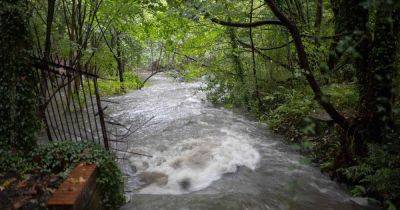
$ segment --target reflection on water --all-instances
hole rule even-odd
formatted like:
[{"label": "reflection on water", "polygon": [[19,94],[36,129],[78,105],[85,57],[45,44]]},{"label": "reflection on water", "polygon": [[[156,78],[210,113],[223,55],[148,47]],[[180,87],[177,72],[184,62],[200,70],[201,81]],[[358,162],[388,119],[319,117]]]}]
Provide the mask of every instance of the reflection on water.
[{"label": "reflection on water", "polygon": [[242,116],[221,108],[216,108],[204,100],[204,93],[196,91],[203,83],[183,83],[175,82],[162,74],[153,78],[151,86],[125,95],[110,98],[120,103],[109,105],[108,114],[126,125],[137,123],[138,119],[144,120],[154,118],[137,133],[129,137],[129,151],[138,153],[151,154],[151,157],[132,155],[128,162],[132,168],[126,187],[132,201],[122,209],[370,209],[358,204],[334,182],[330,181],[315,168],[300,163],[300,156],[282,143],[281,138],[270,133],[266,125],[251,121]]}]

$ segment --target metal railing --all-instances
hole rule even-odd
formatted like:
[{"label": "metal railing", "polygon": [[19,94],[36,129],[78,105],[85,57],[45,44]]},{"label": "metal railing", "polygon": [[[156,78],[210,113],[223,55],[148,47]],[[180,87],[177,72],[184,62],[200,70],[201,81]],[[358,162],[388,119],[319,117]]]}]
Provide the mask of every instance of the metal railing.
[{"label": "metal railing", "polygon": [[50,61],[37,60],[34,64],[35,70],[35,76],[37,83],[36,89],[38,105],[38,111],[46,130],[48,141],[91,141],[103,145],[108,151],[109,147],[109,143],[106,126],[103,113],[104,109],[101,104],[98,85],[97,81],[98,77],[94,68],[85,67],[85,71],[78,68],[68,66],[65,61],[58,59],[54,59]]}]

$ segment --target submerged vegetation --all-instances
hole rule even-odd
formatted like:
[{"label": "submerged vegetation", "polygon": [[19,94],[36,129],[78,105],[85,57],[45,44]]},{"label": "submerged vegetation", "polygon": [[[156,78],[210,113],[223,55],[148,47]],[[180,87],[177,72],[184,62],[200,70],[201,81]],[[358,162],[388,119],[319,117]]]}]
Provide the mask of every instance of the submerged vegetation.
[{"label": "submerged vegetation", "polygon": [[126,93],[126,92],[138,89],[141,87],[142,83],[138,76],[131,72],[126,72],[124,75],[124,81],[122,85],[121,84],[121,83],[116,76],[112,76],[105,79],[99,79],[98,84],[100,91],[100,95],[103,96],[118,95]]},{"label": "submerged vegetation", "polygon": [[[1,121],[0,132],[3,176],[7,170],[16,169],[24,174],[33,172],[31,154],[25,157],[24,151],[35,151],[41,153],[40,168],[52,171],[56,166],[58,173],[64,172],[79,161],[97,162],[107,168],[99,182],[110,189],[104,200],[111,208],[122,203],[120,174],[108,155],[95,148],[94,155],[82,159],[80,155],[86,146],[80,145],[69,146],[57,143],[37,148],[35,137],[40,128],[42,114],[35,105],[34,80],[30,72],[34,57],[48,61],[57,56],[59,63],[68,64],[100,76],[98,85],[102,96],[121,94],[134,89],[140,89],[145,83],[138,78],[137,72],[156,73],[162,71],[186,81],[204,79],[208,99],[227,108],[243,110],[269,125],[271,129],[286,136],[289,142],[300,145],[300,150],[311,157],[323,171],[338,181],[348,183],[354,196],[367,196],[386,208],[393,209],[400,207],[400,81],[399,43],[400,39],[400,1],[345,0],[289,0],[212,1],[192,0],[188,1],[172,0],[149,1],[141,0],[50,0],[45,1],[27,0],[5,0],[0,3],[0,30],[2,72],[0,76],[0,117]],[[60,157],[47,156],[55,151],[60,151]],[[69,149],[78,152],[70,155]],[[110,181],[109,176],[118,177]]]}]

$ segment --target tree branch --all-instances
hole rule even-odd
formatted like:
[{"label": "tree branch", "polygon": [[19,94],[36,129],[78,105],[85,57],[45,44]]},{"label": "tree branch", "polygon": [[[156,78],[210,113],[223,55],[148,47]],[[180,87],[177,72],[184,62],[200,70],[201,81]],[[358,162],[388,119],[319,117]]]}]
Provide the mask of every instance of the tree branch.
[{"label": "tree branch", "polygon": [[[254,48],[254,52],[255,52],[264,58],[264,60],[269,61],[271,61],[278,65],[287,69],[291,69],[292,68],[288,65],[281,62],[277,61],[273,59],[269,56],[265,54],[259,49],[255,47]],[[240,45],[251,50],[252,50],[252,46],[251,45],[240,40],[237,40]]]},{"label": "tree branch", "polygon": [[260,48],[257,49],[261,50],[265,51],[278,49],[283,48],[291,44],[292,42],[293,44],[293,40],[292,40],[288,42],[279,46],[273,47],[266,48],[268,47]]},{"label": "tree branch", "polygon": [[99,24],[99,28],[102,36],[107,46],[115,59],[118,61],[119,58],[118,57],[114,51],[110,44],[105,36],[105,32],[104,32],[100,23],[97,17],[97,15],[95,18],[98,24]]},{"label": "tree branch", "polygon": [[350,127],[350,125],[346,118],[336,110],[334,106],[330,103],[328,99],[323,93],[311,70],[306,51],[305,51],[303,43],[301,39],[301,35],[297,27],[293,21],[289,20],[286,16],[278,7],[274,0],[265,0],[271,10],[274,14],[283,24],[289,31],[293,39],[296,49],[298,57],[299,63],[300,68],[304,70],[305,76],[310,86],[314,93],[315,100],[320,104],[334,121],[336,123],[345,130],[348,130]]},{"label": "tree branch", "polygon": [[278,20],[267,20],[257,21],[249,23],[237,22],[231,22],[222,20],[215,18],[211,18],[211,21],[218,24],[226,26],[236,27],[245,28],[249,28],[261,26],[266,25],[282,25],[282,22]]},{"label": "tree branch", "polygon": [[144,86],[147,81],[152,77],[157,74],[161,72],[165,72],[165,70],[160,70],[162,71],[155,71],[153,72],[144,80],[139,88],[140,91]]}]

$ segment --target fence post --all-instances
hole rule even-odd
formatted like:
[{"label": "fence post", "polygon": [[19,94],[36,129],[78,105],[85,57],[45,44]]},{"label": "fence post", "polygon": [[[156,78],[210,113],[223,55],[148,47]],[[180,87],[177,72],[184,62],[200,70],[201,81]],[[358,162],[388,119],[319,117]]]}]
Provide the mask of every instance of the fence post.
[{"label": "fence post", "polygon": [[97,82],[97,78],[95,76],[93,79],[95,92],[96,100],[98,108],[98,110],[100,121],[103,137],[105,149],[109,150],[109,146],[107,134],[104,118],[103,107],[102,109],[99,93]]}]

